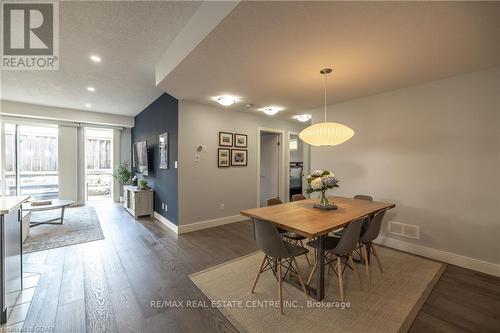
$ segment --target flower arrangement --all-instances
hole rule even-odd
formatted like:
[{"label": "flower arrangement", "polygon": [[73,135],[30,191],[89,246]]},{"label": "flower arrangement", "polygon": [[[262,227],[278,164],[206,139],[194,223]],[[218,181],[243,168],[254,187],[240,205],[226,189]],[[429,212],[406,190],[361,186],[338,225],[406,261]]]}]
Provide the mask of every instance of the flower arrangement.
[{"label": "flower arrangement", "polygon": [[330,204],[326,195],[326,191],[333,188],[338,187],[339,180],[335,177],[333,173],[329,171],[315,170],[312,174],[307,177],[308,187],[305,191],[309,194],[313,192],[321,192],[321,195],[319,205],[322,206],[326,206],[330,205]]}]

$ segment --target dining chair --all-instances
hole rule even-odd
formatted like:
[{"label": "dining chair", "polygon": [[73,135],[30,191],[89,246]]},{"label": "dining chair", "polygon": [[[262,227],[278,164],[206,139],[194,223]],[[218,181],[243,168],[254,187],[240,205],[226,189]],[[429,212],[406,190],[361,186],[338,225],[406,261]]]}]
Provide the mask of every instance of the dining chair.
[{"label": "dining chair", "polygon": [[[298,246],[304,247],[303,240],[307,238],[307,237],[302,236],[292,232],[279,228],[278,229],[278,230],[281,236],[291,243]],[[270,206],[281,204],[284,203],[278,198],[271,198],[267,200],[267,205]],[[308,264],[309,265],[311,265],[310,261],[306,252],[305,257]]]},{"label": "dining chair", "polygon": [[378,266],[381,273],[383,273],[383,269],[379,258],[374,245],[373,241],[378,237],[383,219],[385,215],[386,210],[383,210],[376,213],[373,217],[368,223],[365,229],[362,233],[359,239],[359,246],[365,266],[366,273],[368,278],[369,287],[371,287],[372,281],[371,282],[370,261],[367,254],[373,254],[376,260]]},{"label": "dining chair", "polygon": [[[280,313],[283,314],[283,303],[282,286],[284,277],[290,272],[297,275],[304,293],[307,299],[307,291],[299,267],[295,258],[308,252],[306,248],[295,245],[285,241],[281,237],[276,227],[270,222],[253,217],[254,228],[255,227],[256,242],[259,249],[264,252],[264,257],[254,281],[251,291],[253,294],[261,273],[270,269],[273,271],[278,281],[278,290]],[[285,275],[282,275],[282,269],[285,269]]]},{"label": "dining chair", "polygon": [[[353,196],[353,199],[356,199],[369,201],[373,201],[373,197],[368,195],[367,195],[358,194]],[[343,232],[343,229],[340,230],[336,231],[335,230],[334,235],[341,237]],[[369,220],[368,218],[367,223]]]},{"label": "dining chair", "polygon": [[303,200],[307,199],[306,198],[303,194],[295,194],[293,195],[292,196],[292,202]]},{"label": "dining chair", "polygon": [[362,195],[358,194],[353,197],[353,199],[358,199],[362,200],[373,201],[373,197],[368,195]]},{"label": "dining chair", "polygon": [[[352,254],[358,245],[360,237],[361,228],[368,216],[364,216],[353,221],[345,227],[342,237],[330,236],[326,236],[324,243],[325,249],[324,264],[334,271],[338,277],[340,298],[343,303],[344,299],[343,277],[346,268],[351,269],[356,275],[359,281],[361,290],[363,289],[361,278],[356,268],[352,258]],[[316,261],[309,276],[307,283],[309,285],[314,275],[317,268],[317,263]],[[307,245],[314,248],[318,248],[318,241],[317,239],[307,243]],[[336,267],[333,267],[333,262],[336,262]]]}]

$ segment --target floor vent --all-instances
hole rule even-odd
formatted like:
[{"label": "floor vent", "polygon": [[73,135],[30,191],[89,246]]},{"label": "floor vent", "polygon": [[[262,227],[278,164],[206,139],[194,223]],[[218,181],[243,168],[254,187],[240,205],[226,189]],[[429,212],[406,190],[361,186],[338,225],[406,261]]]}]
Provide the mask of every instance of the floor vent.
[{"label": "floor vent", "polygon": [[416,239],[420,239],[420,227],[416,225],[406,224],[398,222],[392,221],[390,221],[388,227],[388,232],[391,234]]}]

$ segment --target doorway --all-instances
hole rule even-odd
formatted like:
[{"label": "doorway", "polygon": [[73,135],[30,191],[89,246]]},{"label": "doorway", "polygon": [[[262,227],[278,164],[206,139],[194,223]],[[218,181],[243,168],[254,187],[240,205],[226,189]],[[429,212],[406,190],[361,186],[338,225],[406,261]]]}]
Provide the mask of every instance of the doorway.
[{"label": "doorway", "polygon": [[102,128],[92,128],[84,127],[85,153],[85,194],[86,202],[93,202],[107,200],[111,200],[113,193],[113,176],[113,130]]},{"label": "doorway", "polygon": [[285,201],[282,189],[284,184],[283,179],[283,147],[282,142],[283,136],[283,132],[278,130],[273,130],[259,129],[258,138],[259,138],[258,181],[258,205],[262,207],[267,205],[267,200],[271,198],[279,198]]}]

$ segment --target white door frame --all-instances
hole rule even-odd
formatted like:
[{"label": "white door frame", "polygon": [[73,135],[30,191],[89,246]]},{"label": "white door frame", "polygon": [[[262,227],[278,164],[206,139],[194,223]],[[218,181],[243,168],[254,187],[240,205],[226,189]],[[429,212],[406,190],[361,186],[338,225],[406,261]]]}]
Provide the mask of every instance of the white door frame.
[{"label": "white door frame", "polygon": [[255,207],[260,207],[260,162],[261,158],[260,154],[261,146],[261,132],[266,132],[279,134],[280,138],[279,153],[279,176],[278,174],[279,188],[278,193],[280,198],[284,201],[288,201],[286,196],[285,185],[286,161],[285,148],[288,139],[285,135],[286,132],[284,130],[262,127],[257,127],[257,153],[256,151],[257,158],[256,174],[257,194],[257,206]]}]

